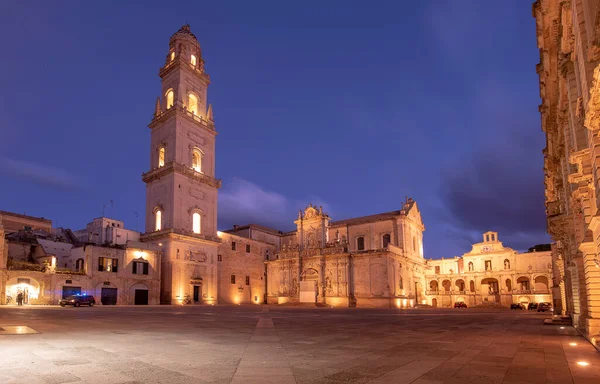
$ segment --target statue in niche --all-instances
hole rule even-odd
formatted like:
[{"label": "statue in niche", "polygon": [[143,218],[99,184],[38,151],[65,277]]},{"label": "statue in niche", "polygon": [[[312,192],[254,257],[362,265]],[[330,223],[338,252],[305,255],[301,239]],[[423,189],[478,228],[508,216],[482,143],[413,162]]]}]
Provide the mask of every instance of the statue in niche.
[{"label": "statue in niche", "polygon": [[335,237],[336,242],[339,242],[340,241],[339,234],[339,230],[336,230]]},{"label": "statue in niche", "polygon": [[505,269],[509,269],[510,267],[509,259],[508,261],[507,258],[504,262],[504,267]]},{"label": "statue in niche", "polygon": [[468,267],[469,272],[472,272],[474,269],[473,263],[471,262],[469,262]]},{"label": "statue in niche", "polygon": [[403,287],[403,280],[402,276],[399,276],[399,289],[401,290],[405,289]]}]

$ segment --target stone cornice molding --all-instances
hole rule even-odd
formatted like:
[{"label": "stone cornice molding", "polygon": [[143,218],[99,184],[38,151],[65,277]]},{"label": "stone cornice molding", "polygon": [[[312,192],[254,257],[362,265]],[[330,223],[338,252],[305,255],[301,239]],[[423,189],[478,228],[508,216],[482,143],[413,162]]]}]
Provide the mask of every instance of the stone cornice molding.
[{"label": "stone cornice molding", "polygon": [[176,116],[180,116],[193,123],[197,126],[201,128],[205,131],[215,136],[217,135],[213,121],[194,114],[189,111],[181,105],[179,103],[175,103],[174,105],[165,111],[160,111],[160,113],[153,116],[152,120],[148,126],[149,128],[154,129],[171,118]]},{"label": "stone cornice molding", "polygon": [[158,180],[163,177],[172,173],[178,173],[185,176],[202,183],[218,189],[222,186],[222,180],[207,175],[196,171],[189,167],[171,160],[171,162],[167,163],[162,167],[156,168],[146,173],[142,174],[142,180],[146,183],[156,180]]},{"label": "stone cornice molding", "polygon": [[202,234],[198,234],[178,228],[170,228],[159,231],[145,233],[140,236],[143,241],[151,241],[158,240],[163,238],[168,237],[175,240],[188,240],[193,239],[193,241],[201,244],[218,245],[222,242],[218,236],[214,235]]}]

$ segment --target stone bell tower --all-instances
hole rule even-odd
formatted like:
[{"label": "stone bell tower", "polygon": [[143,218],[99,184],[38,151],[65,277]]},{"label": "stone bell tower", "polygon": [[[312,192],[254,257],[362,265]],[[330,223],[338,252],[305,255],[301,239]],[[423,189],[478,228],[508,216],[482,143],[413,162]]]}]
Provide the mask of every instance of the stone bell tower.
[{"label": "stone bell tower", "polygon": [[161,303],[174,304],[190,301],[194,303],[214,303],[217,299],[217,248],[220,242],[217,233],[217,199],[221,181],[215,178],[215,141],[216,135],[211,106],[207,104],[207,89],[211,79],[204,69],[204,64],[199,43],[187,24],[171,36],[165,62],[159,73],[162,83],[161,95],[157,99],[153,117],[149,127],[151,131],[150,170],[141,177],[146,184],[146,232],[141,239],[162,246]]}]

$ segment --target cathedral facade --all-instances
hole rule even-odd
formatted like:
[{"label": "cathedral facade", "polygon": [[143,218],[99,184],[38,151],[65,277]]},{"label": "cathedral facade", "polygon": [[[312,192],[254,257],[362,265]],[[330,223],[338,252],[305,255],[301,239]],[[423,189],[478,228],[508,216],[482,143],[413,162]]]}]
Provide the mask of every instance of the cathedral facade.
[{"label": "cathedral facade", "polygon": [[424,274],[426,265],[423,255],[422,239],[424,228],[416,202],[409,198],[400,210],[334,222],[321,208],[310,205],[299,213],[295,222],[297,230],[281,234],[281,248],[267,263],[267,302],[280,304],[288,302],[319,303],[335,306],[408,307],[425,300]]}]

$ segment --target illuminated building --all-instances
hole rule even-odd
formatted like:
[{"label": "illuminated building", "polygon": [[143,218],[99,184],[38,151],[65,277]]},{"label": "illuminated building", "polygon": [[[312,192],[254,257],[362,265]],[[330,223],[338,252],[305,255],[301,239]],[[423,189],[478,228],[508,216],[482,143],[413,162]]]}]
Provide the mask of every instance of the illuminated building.
[{"label": "illuminated building", "polygon": [[600,152],[600,0],[538,0],[533,5],[533,15],[536,20],[537,43],[540,54],[540,61],[536,68],[539,77],[541,126],[546,135],[546,147],[544,151],[545,194],[548,230],[556,244],[556,253],[553,264],[558,288],[564,302],[563,313],[572,317],[573,325],[598,348],[600,347]]},{"label": "illuminated building", "polygon": [[526,305],[530,303],[552,302],[552,294],[550,290],[550,284],[552,280],[552,257],[550,249],[544,251],[520,253],[510,248],[504,247],[496,232],[485,232],[483,236],[483,241],[472,245],[472,249],[461,257],[437,260],[429,260],[425,275],[427,282],[427,299],[429,304],[435,307],[452,307],[455,302],[465,302],[468,306],[485,305],[497,305],[508,306],[513,303],[520,303]]}]

